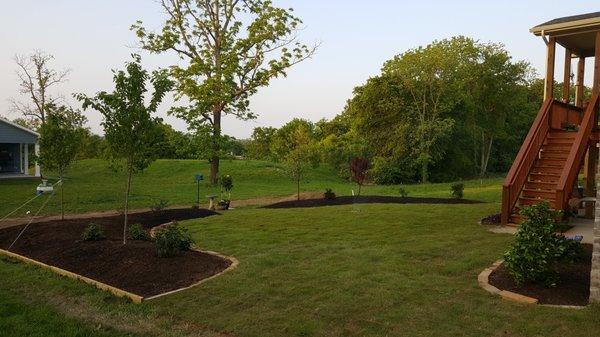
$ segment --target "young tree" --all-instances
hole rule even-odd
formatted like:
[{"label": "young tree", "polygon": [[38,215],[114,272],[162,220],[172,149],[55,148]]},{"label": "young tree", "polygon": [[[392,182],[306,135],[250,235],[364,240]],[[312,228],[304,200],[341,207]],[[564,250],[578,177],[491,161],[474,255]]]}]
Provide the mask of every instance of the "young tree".
[{"label": "young tree", "polygon": [[285,165],[289,175],[296,182],[297,190],[297,200],[300,200],[300,184],[305,175],[307,170],[311,167],[317,167],[319,159],[314,147],[314,141],[305,128],[298,128],[293,133],[293,142],[294,146],[292,150],[287,153],[284,160]]},{"label": "young tree", "polygon": [[51,106],[47,106],[46,121],[40,128],[40,136],[39,140],[40,150],[37,160],[44,169],[56,172],[61,182],[60,205],[61,203],[61,219],[64,220],[64,198],[65,174],[72,163],[76,158],[81,148],[81,144],[85,133],[84,124],[86,119],[80,112],[64,106],[57,107]]},{"label": "young tree", "polygon": [[368,160],[364,158],[358,157],[353,159],[350,165],[350,169],[352,176],[352,180],[357,183],[358,187],[358,196],[360,196],[362,187],[366,179],[368,170],[370,165]]},{"label": "young tree", "polygon": [[[160,140],[162,133],[159,127],[160,119],[152,116],[168,91],[172,88],[172,83],[168,78],[168,74],[164,71],[154,71],[151,76],[142,68],[140,55],[133,55],[133,61],[127,63],[125,71],[114,71],[115,90],[111,93],[101,92],[91,98],[79,93],[76,97],[83,103],[83,109],[92,108],[100,112],[103,117],[102,125],[104,129],[109,154],[113,160],[122,162],[127,176],[125,192],[123,244],[126,244],[127,234],[129,199],[133,174],[148,167],[155,158],[155,143]],[[151,96],[149,104],[145,106],[146,83],[149,79],[152,84],[154,91]]]},{"label": "young tree", "polygon": [[52,87],[65,81],[69,72],[68,70],[58,71],[51,68],[50,63],[54,57],[41,51],[36,51],[27,56],[15,55],[14,60],[18,67],[17,73],[19,80],[20,93],[27,96],[31,101],[26,103],[15,100],[11,100],[14,111],[20,113],[27,119],[33,118],[38,120],[41,125],[45,123],[47,107],[52,105],[57,106],[57,98],[51,96],[50,91]]},{"label": "young tree", "polygon": [[171,73],[176,82],[176,99],[186,97],[191,104],[171,109],[170,113],[187,121],[191,129],[206,125],[211,129],[210,160],[211,165],[210,180],[215,185],[217,181],[221,151],[222,115],[232,115],[243,120],[257,117],[249,109],[249,99],[261,87],[267,86],[273,78],[286,75],[287,69],[313,55],[315,49],[297,42],[295,34],[302,20],[292,15],[291,10],[274,7],[270,0],[162,0],[161,4],[168,16],[160,33],[148,32],[139,20],[132,28],[140,39],[142,48],[155,53],[173,51],[188,64],[171,66]]}]

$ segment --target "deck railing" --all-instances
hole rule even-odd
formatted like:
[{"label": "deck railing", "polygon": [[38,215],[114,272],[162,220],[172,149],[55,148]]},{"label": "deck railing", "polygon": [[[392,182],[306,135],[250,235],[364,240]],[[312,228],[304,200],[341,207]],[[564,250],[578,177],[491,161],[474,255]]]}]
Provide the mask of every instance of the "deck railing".
[{"label": "deck railing", "polygon": [[503,184],[502,203],[501,220],[503,224],[507,224],[510,216],[522,190],[523,186],[545,140],[550,126],[550,121],[553,99],[547,99],[542,106],[511,167]]},{"label": "deck railing", "polygon": [[584,113],[582,121],[580,125],[579,130],[569,152],[567,159],[565,168],[562,173],[557,185],[556,194],[556,209],[565,210],[568,204],[569,199],[573,190],[573,186],[577,177],[584,159],[585,154],[590,142],[590,138],[594,129],[597,125],[597,116],[599,105],[599,96],[596,92]]}]

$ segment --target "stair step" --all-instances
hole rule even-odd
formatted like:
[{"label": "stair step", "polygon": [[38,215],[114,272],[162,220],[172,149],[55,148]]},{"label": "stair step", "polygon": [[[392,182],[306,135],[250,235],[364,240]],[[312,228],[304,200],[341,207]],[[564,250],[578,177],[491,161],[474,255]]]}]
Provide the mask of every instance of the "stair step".
[{"label": "stair step", "polygon": [[546,144],[542,145],[542,151],[570,151],[571,147],[571,144]]},{"label": "stair step", "polygon": [[538,189],[543,190],[554,191],[556,187],[556,183],[552,182],[531,181],[527,181],[529,182],[526,182],[524,188],[527,189],[537,190]]},{"label": "stair step", "polygon": [[573,144],[574,140],[575,139],[567,138],[547,138],[547,144]]},{"label": "stair step", "polygon": [[520,197],[518,203],[521,206],[527,206],[537,204],[541,202],[545,201],[549,202],[551,208],[555,208],[555,200],[552,199],[536,198]]},{"label": "stair step", "polygon": [[559,174],[545,173],[530,173],[529,177],[529,181],[540,182],[547,182],[556,183],[560,179],[560,175]]},{"label": "stair step", "polygon": [[563,170],[563,167],[549,166],[539,165],[535,164],[531,171],[533,173],[546,173],[561,174]]},{"label": "stair step", "polygon": [[542,166],[549,166],[564,167],[566,162],[566,158],[564,159],[556,159],[540,158],[542,159],[538,159],[536,164]]},{"label": "stair step", "polygon": [[540,159],[555,159],[567,161],[565,160],[568,158],[569,152],[567,151],[540,151]]},{"label": "stair step", "polygon": [[577,134],[577,132],[561,131],[550,131],[547,136],[547,138],[562,138],[575,139]]},{"label": "stair step", "polygon": [[522,194],[523,197],[532,198],[553,199],[555,199],[556,193],[555,191],[551,190],[530,189],[523,189]]}]

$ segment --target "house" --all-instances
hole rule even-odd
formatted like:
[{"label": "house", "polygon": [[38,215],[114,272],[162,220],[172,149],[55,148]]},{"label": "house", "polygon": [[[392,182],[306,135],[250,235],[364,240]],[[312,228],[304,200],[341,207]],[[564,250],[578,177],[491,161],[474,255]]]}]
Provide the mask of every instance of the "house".
[{"label": "house", "polygon": [[[544,102],[503,184],[502,207],[502,224],[516,224],[520,222],[519,211],[521,207],[537,203],[543,200],[547,201],[554,209],[563,211],[566,215],[583,200],[588,200],[586,207],[586,217],[593,218],[598,157],[598,143],[600,136],[598,122],[600,83],[600,12],[592,13],[555,19],[534,27],[530,31],[546,44],[546,70],[544,94]],[[565,56],[564,78],[557,80],[563,83],[560,97],[554,97],[555,69],[555,57],[559,45]],[[594,62],[589,65],[593,69],[592,96],[588,102],[584,97],[584,77],[587,58]],[[571,97],[571,73],[575,73],[575,96]],[[582,174],[584,178],[584,188],[578,188],[578,178]]]},{"label": "house", "polygon": [[40,177],[41,174],[39,165],[36,162],[34,175],[30,175],[30,166],[29,157],[30,147],[33,147],[36,154],[40,153],[38,143],[39,134],[33,131],[0,117],[0,179],[28,177]]}]

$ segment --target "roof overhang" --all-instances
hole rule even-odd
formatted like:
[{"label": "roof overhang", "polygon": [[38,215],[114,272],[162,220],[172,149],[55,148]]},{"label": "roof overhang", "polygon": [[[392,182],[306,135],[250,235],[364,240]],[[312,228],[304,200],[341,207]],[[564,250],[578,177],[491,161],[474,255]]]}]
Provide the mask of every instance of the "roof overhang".
[{"label": "roof overhang", "polygon": [[0,118],[0,122],[4,123],[11,126],[26,132],[35,136],[35,137],[39,137],[40,136],[39,133],[24,127],[18,124],[1,117]]},{"label": "roof overhang", "polygon": [[589,57],[595,55],[595,49],[596,33],[600,31],[600,12],[584,14],[555,19],[531,28],[529,31],[538,36],[542,35],[547,36],[555,37],[557,42],[562,46],[570,50],[578,56]]}]

